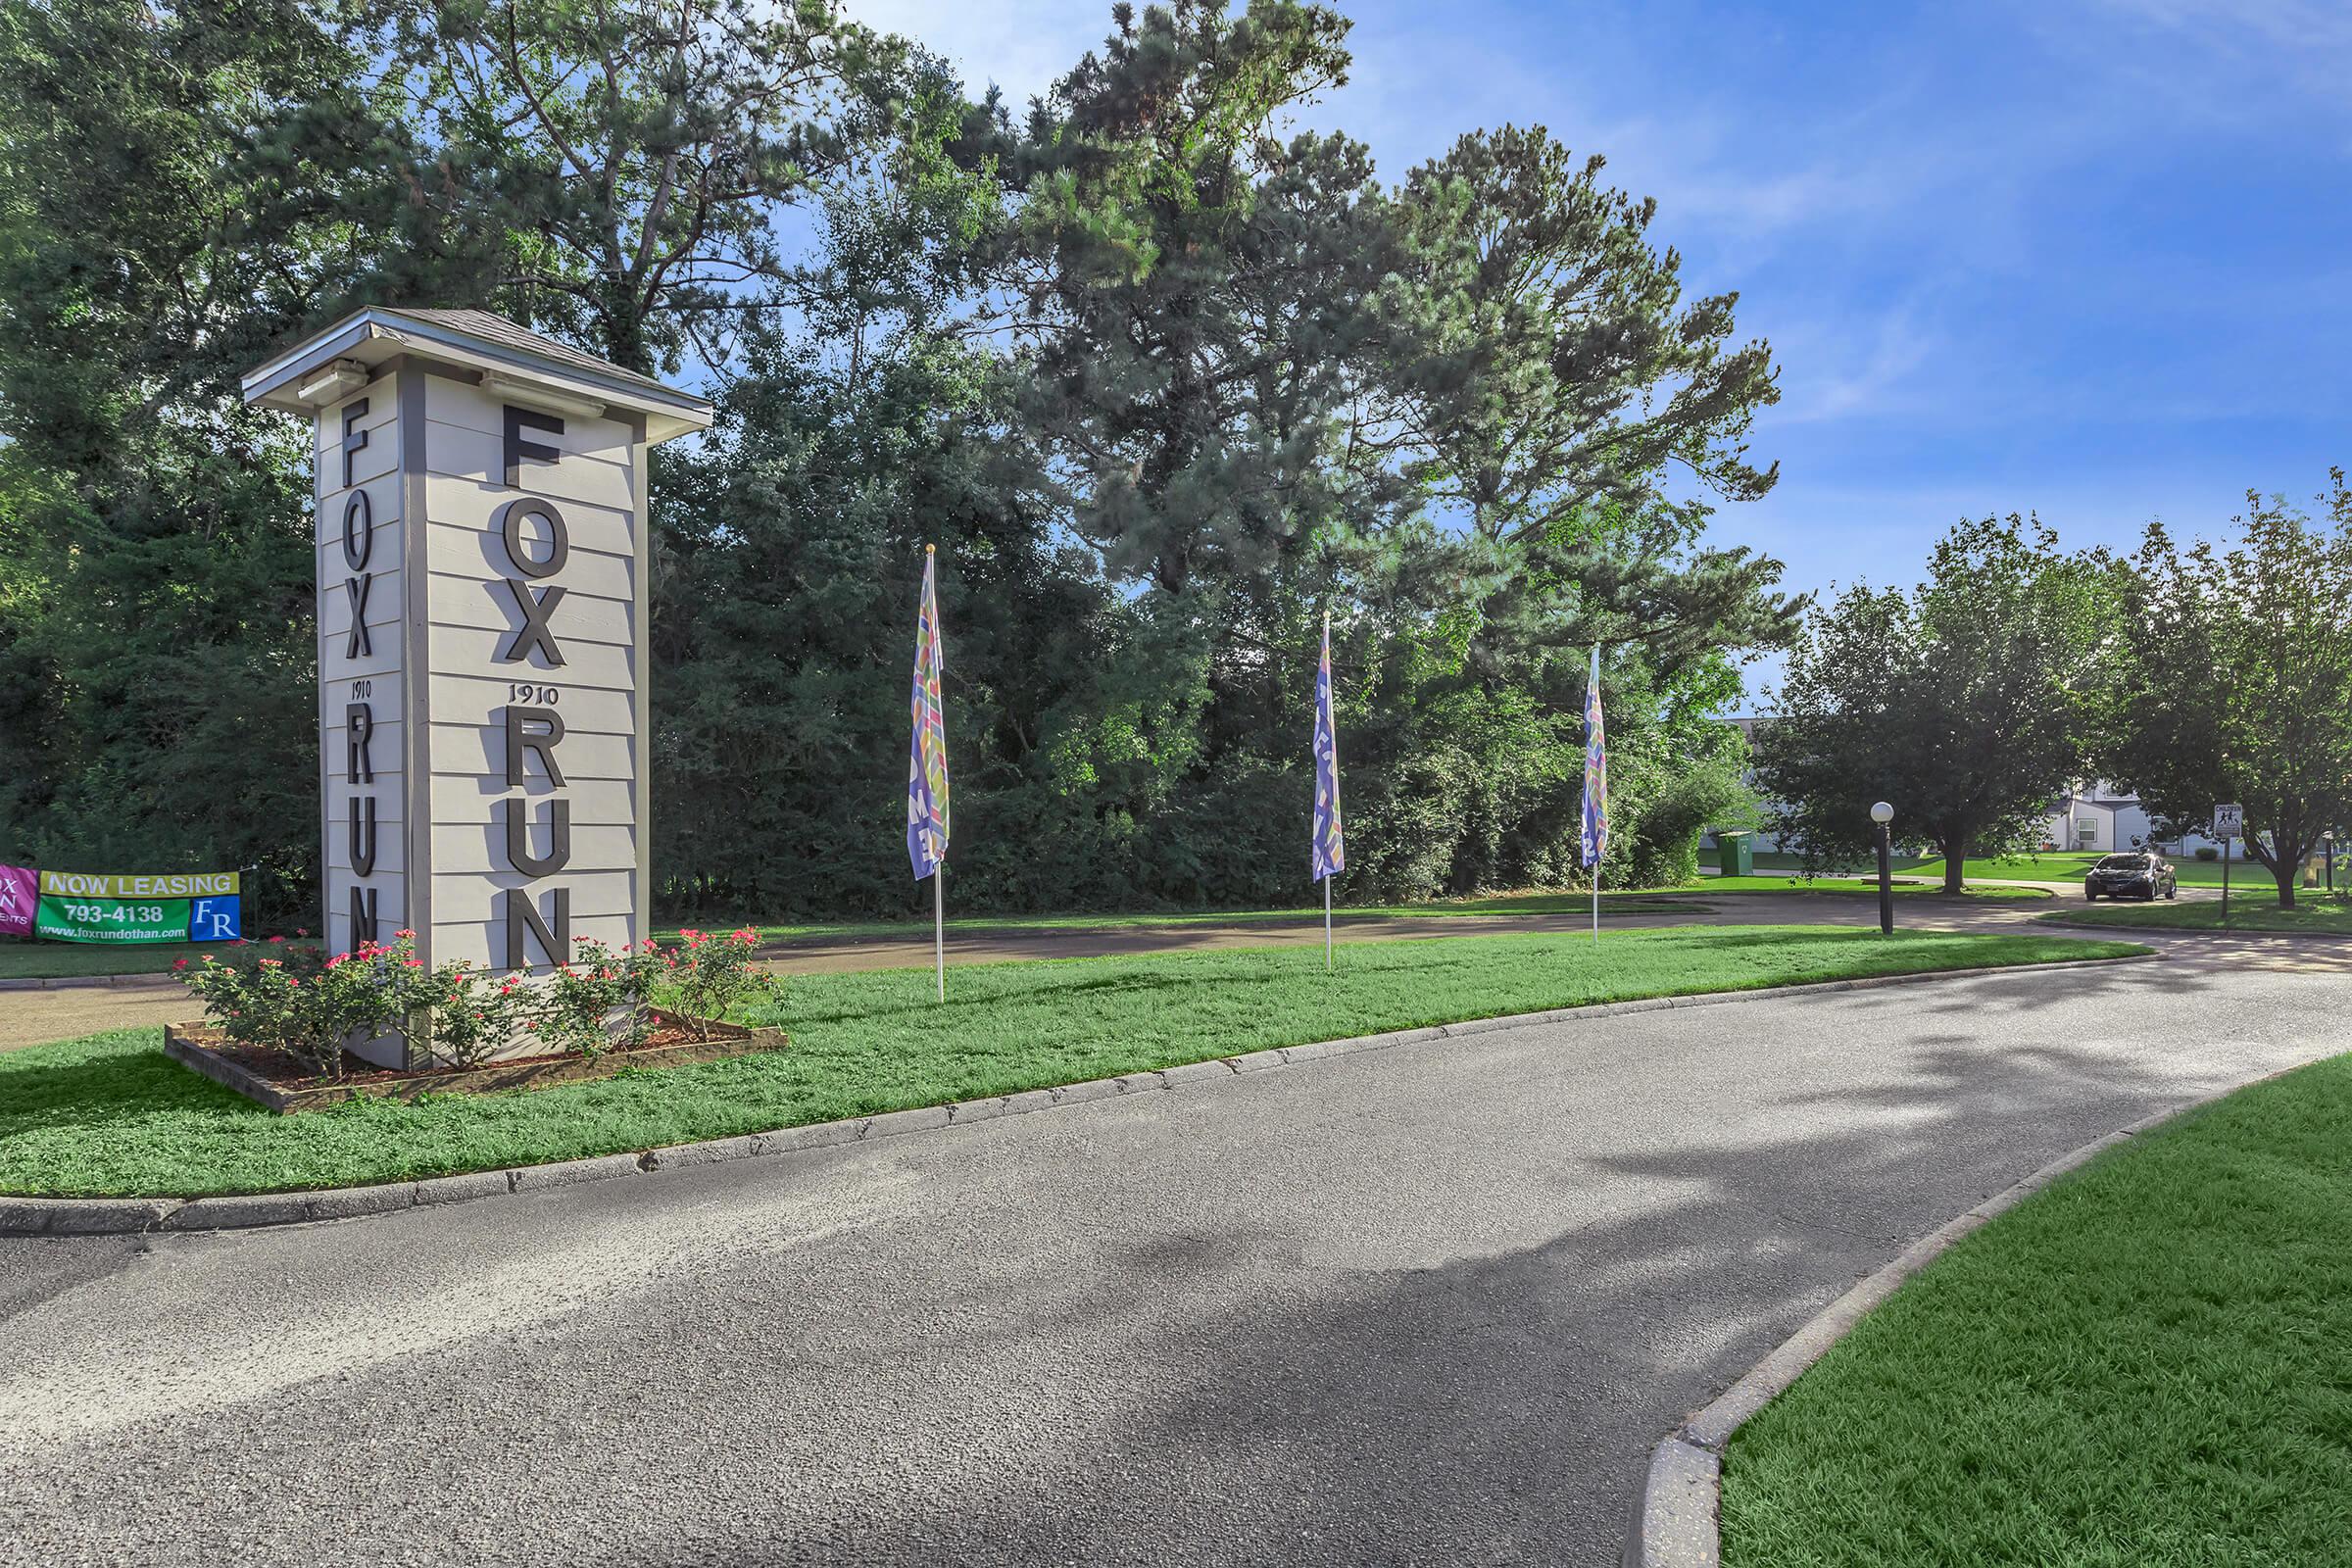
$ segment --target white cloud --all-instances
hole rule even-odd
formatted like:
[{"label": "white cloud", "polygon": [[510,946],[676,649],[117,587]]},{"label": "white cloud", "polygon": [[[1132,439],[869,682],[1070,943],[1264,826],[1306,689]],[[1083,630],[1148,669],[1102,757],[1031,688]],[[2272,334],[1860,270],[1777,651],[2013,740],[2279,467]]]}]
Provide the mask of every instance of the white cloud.
[{"label": "white cloud", "polygon": [[1942,333],[1922,323],[1917,307],[1906,303],[1883,312],[1867,312],[1852,306],[1839,318],[1810,321],[1775,337],[1775,353],[1784,367],[1782,403],[1768,416],[1771,424],[1817,422],[1853,416],[1887,417],[1914,411],[1921,402],[1922,371],[1931,371],[1950,346]]}]

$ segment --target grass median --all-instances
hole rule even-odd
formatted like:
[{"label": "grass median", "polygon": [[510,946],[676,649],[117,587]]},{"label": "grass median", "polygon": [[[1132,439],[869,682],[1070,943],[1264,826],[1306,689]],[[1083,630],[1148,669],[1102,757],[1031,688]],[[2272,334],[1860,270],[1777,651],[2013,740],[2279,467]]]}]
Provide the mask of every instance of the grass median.
[{"label": "grass median", "polygon": [[[0,940],[0,980],[83,978],[168,974],[180,957],[195,963],[206,954],[225,954],[228,944],[84,944]],[[1205,926],[1320,925],[1324,910],[1317,906],[1199,911],[1138,911],[959,917],[946,922],[950,936],[1115,929],[1119,930],[1183,929]],[[1573,915],[1589,908],[1590,893],[1536,892],[1486,895],[1386,906],[1347,906],[1332,911],[1341,921],[1426,916]],[[808,943],[883,940],[929,940],[932,928],[926,915],[899,920],[750,923],[764,943]],[[1684,889],[1605,891],[1604,907],[1621,914],[1665,914],[1704,912]],[[691,924],[732,930],[745,922],[717,917]],[[681,925],[656,926],[652,935],[664,941],[676,938]]]},{"label": "grass median", "polygon": [[[1859,878],[1827,875],[1811,878],[1792,875],[1711,875],[1679,891],[1689,893],[1783,893],[1875,897],[1879,891],[1876,875]],[[2049,890],[2010,885],[1968,883],[1960,896],[1965,899],[1997,902],[2031,902],[2051,899]],[[1891,882],[1891,892],[1898,898],[1948,898],[1939,881],[1898,880]]]},{"label": "grass median", "polygon": [[948,1004],[935,1004],[928,968],[795,977],[781,1004],[752,1019],[784,1025],[793,1043],[782,1052],[506,1095],[366,1102],[277,1117],[165,1057],[157,1029],[117,1031],[0,1054],[0,1192],[44,1195],[199,1195],[368,1184],[607,1153],[1007,1093],[1333,1038],[1585,1004],[1856,977],[2124,956],[2141,948],[2031,934],[1974,935],[1814,927],[1680,928],[1571,936],[1466,937],[1342,946],[1335,975],[1314,948],[1228,950],[1187,955],[979,965],[950,972]]},{"label": "grass median", "polygon": [[2352,900],[2305,892],[2291,910],[2278,906],[2275,891],[2265,886],[2246,898],[2232,894],[2225,921],[2222,902],[2083,905],[2036,917],[2051,923],[2148,929],[2222,931],[2261,931],[2352,936]]},{"label": "grass median", "polygon": [[2352,1209],[2351,1057],[2338,1057],[2259,1086],[2106,1155],[1964,1241],[1884,1305],[1734,1438],[1723,1476],[1724,1562],[1732,1568],[2056,1563],[2139,1568],[2342,1562],[2352,1520]]},{"label": "grass median", "polygon": [[[1206,926],[1319,925],[1324,911],[1319,905],[1291,907],[1198,911],[1135,911],[961,917],[946,922],[950,936],[1095,930],[1182,930]],[[0,941],[0,980],[169,974],[175,959],[227,951],[224,944],[80,945],[65,943]],[[1707,894],[1773,892],[1876,895],[1876,880],[1770,876],[1709,877],[1669,888],[1605,891],[1603,910],[1623,916],[1702,913],[1707,907],[1693,899]],[[1346,905],[1332,911],[1342,921],[1436,917],[1572,917],[1590,909],[1590,892],[1528,891],[1389,905]],[[791,944],[928,939],[931,929],[926,917],[902,920],[750,923],[765,943]],[[2048,896],[2035,890],[1971,885],[1969,898],[2034,899]],[[1897,883],[1898,896],[1940,895],[1939,884]],[[665,940],[676,937],[679,925],[658,926],[653,935]],[[715,918],[701,924],[730,929],[744,922]]]}]

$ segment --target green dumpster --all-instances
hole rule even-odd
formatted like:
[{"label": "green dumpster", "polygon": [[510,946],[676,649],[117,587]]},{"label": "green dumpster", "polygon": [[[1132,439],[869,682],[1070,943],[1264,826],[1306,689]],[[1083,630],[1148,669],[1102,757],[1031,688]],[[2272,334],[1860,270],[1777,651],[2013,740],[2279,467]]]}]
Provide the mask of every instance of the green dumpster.
[{"label": "green dumpster", "polygon": [[1718,861],[1722,874],[1729,876],[1747,876],[1753,874],[1753,846],[1751,833],[1741,832],[1717,832]]}]

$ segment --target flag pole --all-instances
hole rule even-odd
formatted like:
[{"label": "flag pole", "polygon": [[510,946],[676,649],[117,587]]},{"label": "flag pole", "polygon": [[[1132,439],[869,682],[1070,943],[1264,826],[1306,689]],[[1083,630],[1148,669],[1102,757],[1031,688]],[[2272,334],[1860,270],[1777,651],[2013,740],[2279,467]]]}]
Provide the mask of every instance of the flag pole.
[{"label": "flag pole", "polygon": [[1328,875],[1322,879],[1323,885],[1326,921],[1326,947],[1327,972],[1333,968],[1332,906],[1331,893],[1331,879]]},{"label": "flag pole", "polygon": [[[1597,640],[1592,648],[1588,694],[1588,754],[1586,777],[1588,837],[1592,848],[1592,940],[1597,948],[1599,885],[1605,852],[1605,815],[1595,819],[1591,796],[1593,782],[1592,760],[1590,752],[1592,739],[1592,731],[1599,728],[1599,646]],[[1596,820],[1604,825],[1596,832],[1592,825]],[[1600,809],[1605,813],[1605,795]]]},{"label": "flag pole", "polygon": [[907,846],[915,881],[928,874],[934,883],[935,976],[938,1002],[945,1002],[944,912],[944,873],[949,844],[948,780],[941,689],[944,661],[935,588],[935,547],[926,543],[919,606],[911,706],[912,726],[908,779]]}]

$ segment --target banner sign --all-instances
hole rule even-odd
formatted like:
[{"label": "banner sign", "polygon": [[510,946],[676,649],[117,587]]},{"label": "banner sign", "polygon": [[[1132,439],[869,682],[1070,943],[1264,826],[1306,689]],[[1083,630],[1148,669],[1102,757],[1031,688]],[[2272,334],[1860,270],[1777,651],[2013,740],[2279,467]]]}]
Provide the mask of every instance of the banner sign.
[{"label": "banner sign", "polygon": [[[76,873],[0,867],[0,934],[31,935],[52,940],[98,943],[213,942],[241,938],[240,872],[155,875]],[[23,914],[29,898],[29,920]]]},{"label": "banner sign", "polygon": [[38,898],[36,873],[26,868],[0,865],[0,935],[28,936],[32,933]]}]

